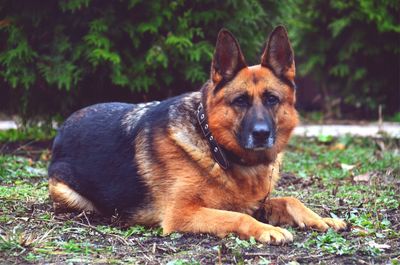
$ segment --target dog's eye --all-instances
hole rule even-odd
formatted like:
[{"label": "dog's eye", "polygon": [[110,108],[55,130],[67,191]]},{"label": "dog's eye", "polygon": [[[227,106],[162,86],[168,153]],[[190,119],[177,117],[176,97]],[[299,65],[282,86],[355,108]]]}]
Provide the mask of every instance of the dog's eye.
[{"label": "dog's eye", "polygon": [[266,95],[265,98],[265,103],[268,105],[272,106],[278,104],[280,100],[279,99],[277,96],[271,95]]},{"label": "dog's eye", "polygon": [[233,100],[232,105],[238,106],[241,107],[248,107],[250,104],[250,100],[248,96],[249,95],[242,95],[240,96],[239,96]]}]

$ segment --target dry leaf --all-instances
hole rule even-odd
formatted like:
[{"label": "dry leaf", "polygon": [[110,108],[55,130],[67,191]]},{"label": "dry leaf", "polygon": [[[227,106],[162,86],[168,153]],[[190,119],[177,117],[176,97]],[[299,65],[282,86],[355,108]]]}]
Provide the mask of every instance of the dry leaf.
[{"label": "dry leaf", "polygon": [[342,150],[346,149],[346,145],[342,143],[338,143],[334,144],[334,145],[330,147],[330,150]]},{"label": "dry leaf", "polygon": [[353,179],[355,182],[368,182],[370,181],[372,176],[373,176],[372,172],[369,172],[367,173],[355,176]]},{"label": "dry leaf", "polygon": [[369,241],[368,244],[371,247],[377,248],[381,250],[390,249],[391,247],[390,245],[384,244],[379,244],[374,241]]},{"label": "dry leaf", "polygon": [[346,171],[349,171],[355,168],[357,166],[355,165],[351,165],[342,163],[340,164],[342,169]]}]

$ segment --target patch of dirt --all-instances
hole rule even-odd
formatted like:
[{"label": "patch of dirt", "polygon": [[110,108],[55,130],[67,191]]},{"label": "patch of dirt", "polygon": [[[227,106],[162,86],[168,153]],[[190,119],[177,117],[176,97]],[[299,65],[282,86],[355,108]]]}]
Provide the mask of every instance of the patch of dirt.
[{"label": "patch of dirt", "polygon": [[[88,213],[68,213],[54,214],[50,201],[41,204],[21,202],[16,203],[11,201],[5,207],[11,211],[0,213],[7,215],[10,221],[6,223],[0,223],[0,233],[13,233],[16,229],[20,231],[18,237],[24,248],[21,255],[9,254],[0,251],[0,260],[12,263],[21,264],[27,263],[27,252],[40,253],[44,251],[44,255],[38,254],[34,264],[63,263],[72,260],[74,264],[91,263],[108,263],[114,261],[118,263],[155,264],[165,264],[173,260],[185,260],[189,263],[175,263],[179,264],[257,264],[268,261],[268,264],[286,264],[290,262],[297,262],[301,264],[383,264],[399,256],[400,243],[398,238],[386,239],[377,242],[388,244],[392,247],[384,253],[375,257],[359,251],[351,255],[338,255],[325,253],[315,247],[306,248],[302,247],[311,236],[309,231],[294,230],[295,238],[294,242],[288,245],[280,246],[270,246],[257,243],[249,246],[242,246],[232,237],[221,239],[211,235],[203,234],[173,234],[169,236],[161,236],[152,230],[148,230],[127,236],[123,235],[129,228],[123,226],[118,218],[107,218]],[[88,243],[90,248],[89,254],[81,254],[85,251],[81,249],[74,250],[60,243],[70,241]],[[392,224],[398,228],[400,221],[400,210],[393,210],[386,213]],[[341,235],[355,244],[360,240],[349,231],[341,232]],[[104,226],[116,230],[105,231]],[[51,250],[47,254],[46,246]]]},{"label": "patch of dirt", "polygon": [[[325,252],[315,246],[305,247],[311,238],[324,234],[313,235],[311,231],[292,230],[295,236],[293,244],[281,246],[272,246],[249,242],[245,244],[237,238],[232,236],[222,239],[206,234],[173,234],[169,236],[162,236],[154,228],[127,235],[130,228],[124,226],[118,217],[106,218],[95,214],[85,213],[54,213],[51,203],[49,199],[42,203],[36,203],[29,200],[12,200],[0,202],[0,242],[10,242],[7,249],[0,249],[0,263],[33,264],[65,263],[78,264],[108,263],[145,264],[164,264],[176,260],[182,261],[171,264],[271,264],[275,265],[296,262],[302,264],[388,264],[393,259],[400,259],[400,246],[399,235],[395,235],[391,238],[375,238],[377,243],[390,245],[390,249],[386,250],[382,254],[374,256],[358,250],[353,254],[338,255]],[[51,141],[44,142],[0,143],[0,154],[10,154],[27,156],[33,159],[37,159],[51,148]],[[278,184],[279,189],[288,188],[299,190],[306,194],[319,188],[320,179],[316,177],[302,178],[290,173],[283,173]],[[386,217],[392,224],[391,230],[400,231],[400,209],[388,210],[379,212]],[[360,236],[355,236],[350,229],[339,234],[356,247],[365,243]],[[341,213],[349,212],[352,208],[345,201],[340,207]]]},{"label": "patch of dirt", "polygon": [[303,178],[299,177],[292,173],[288,172],[282,172],[279,180],[277,186],[281,188],[285,188],[289,186],[294,186],[300,188],[305,188],[315,184],[321,181],[321,179],[315,176],[311,176],[310,178]]}]

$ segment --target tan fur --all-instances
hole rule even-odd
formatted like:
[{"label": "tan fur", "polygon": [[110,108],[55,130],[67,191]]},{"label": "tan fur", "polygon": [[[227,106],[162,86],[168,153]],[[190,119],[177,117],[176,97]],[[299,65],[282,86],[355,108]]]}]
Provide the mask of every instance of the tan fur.
[{"label": "tan fur", "polygon": [[[241,118],[228,103],[230,98],[242,91],[246,91],[252,96],[260,98],[263,93],[267,91],[280,95],[283,99],[282,103],[276,115],[277,119],[277,132],[280,136],[273,148],[266,150],[265,154],[270,160],[274,160],[277,154],[281,152],[286,145],[294,128],[298,122],[298,115],[294,108],[295,100],[295,93],[293,89],[284,84],[267,68],[258,65],[241,70],[235,78],[236,82],[231,82],[215,96],[209,96],[207,104],[209,111],[208,113],[210,128],[217,140],[224,146],[233,151],[240,157],[244,158],[250,163],[257,162],[256,154],[245,150],[238,145],[235,134],[236,130],[239,126],[238,122]],[[259,80],[256,84],[252,81],[255,76]],[[212,89],[209,89],[209,93],[212,94]]]},{"label": "tan fur", "polygon": [[[281,244],[294,240],[292,234],[284,229],[272,225],[288,225],[311,228],[323,231],[331,227],[337,230],[343,229],[346,225],[343,221],[329,218],[322,218],[294,198],[269,198],[278,180],[284,150],[298,121],[298,116],[294,107],[295,101],[295,89],[289,85],[294,82],[295,70],[294,62],[280,61],[282,57],[272,54],[272,63],[278,66],[284,78],[268,67],[270,56],[267,52],[263,53],[261,65],[246,67],[237,43],[229,33],[222,31],[217,46],[210,79],[200,92],[195,92],[181,98],[179,107],[168,109],[169,120],[165,128],[157,127],[151,128],[145,127],[135,136],[134,149],[138,174],[149,189],[150,195],[144,206],[130,215],[131,224],[161,225],[165,234],[175,231],[209,233],[222,237],[230,233],[235,233],[246,239],[252,237],[264,243]],[[231,103],[237,96],[244,92],[252,98],[253,103],[266,109],[273,119],[276,129],[276,139],[272,147],[259,150],[245,149],[238,141],[237,133],[240,129],[241,121],[245,115],[243,109],[235,108]],[[194,111],[200,102],[204,102],[210,130],[218,144],[231,152],[240,159],[241,163],[232,163],[230,168],[224,170],[214,159],[207,141],[199,132],[200,127],[187,117],[187,112],[179,113],[180,109],[189,109]],[[55,201],[76,209],[95,209],[90,202],[63,183],[56,181],[54,177],[49,181],[50,193]],[[279,98],[279,103],[262,107],[264,97],[271,94]],[[269,224],[265,224],[252,217],[263,209],[266,215],[261,218],[268,220]],[[134,111],[128,120],[123,121],[129,125],[137,119]],[[287,39],[286,31],[277,27],[276,32]],[[217,53],[224,53],[228,49],[232,53],[222,57]],[[286,42],[287,52],[292,52],[290,44]],[[282,38],[273,39],[273,45]],[[229,82],[221,83],[229,76]],[[224,59],[220,62],[216,61],[219,57]],[[230,62],[229,56],[236,57]],[[197,106],[190,105],[195,101]],[[223,83],[223,88],[217,89]]]},{"label": "tan fur", "polygon": [[322,218],[317,214],[302,204],[298,199],[290,197],[284,197],[282,198],[273,198],[268,200],[264,205],[268,222],[273,225],[284,225],[297,226],[301,228],[310,228],[321,231],[326,231],[330,226],[336,230],[340,230],[346,228],[346,223],[340,219],[326,218]]},{"label": "tan fur", "polygon": [[54,203],[55,208],[61,210],[64,208],[78,210],[97,211],[93,204],[88,200],[82,196],[65,184],[56,180],[55,178],[49,178],[49,189],[50,195]]},{"label": "tan fur", "polygon": [[[289,138],[291,131],[297,122],[297,115],[293,110],[294,98],[289,88],[285,88],[287,108],[286,112],[290,123],[283,117],[278,125],[278,130],[287,133],[277,140],[276,146],[271,150],[266,151],[266,155],[270,157],[272,163],[249,166],[233,165],[231,170],[225,171],[214,161],[207,145],[201,138],[197,143],[184,138],[183,128],[171,126],[168,137],[161,131],[153,141],[157,151],[156,157],[165,163],[161,166],[149,165],[150,154],[146,154],[145,132],[139,135],[136,146],[139,171],[144,177],[148,185],[152,187],[153,201],[149,209],[140,211],[131,217],[135,223],[148,223],[157,220],[161,223],[165,234],[174,231],[209,232],[221,236],[234,232],[245,238],[254,237],[263,242],[280,244],[292,240],[292,236],[287,230],[263,224],[251,217],[262,205],[264,198],[271,193],[279,177],[279,169],[281,161],[281,153]],[[223,146],[231,146],[243,157],[257,160],[256,155],[251,152],[241,149],[233,136],[224,134],[239,126],[233,120],[229,120],[228,115],[235,117],[234,113],[229,113],[228,107],[223,107],[229,88],[215,96],[214,100],[207,103],[209,108],[216,112],[228,113],[217,121],[209,112],[210,125],[216,138]],[[266,82],[269,87],[283,86],[272,75],[268,70],[260,67],[243,69],[234,80],[244,80],[258,74],[263,77],[269,74],[270,83]],[[254,93],[259,93],[264,87],[261,80],[259,87],[244,87]]]},{"label": "tan fur", "polygon": [[[295,99],[294,90],[280,82],[268,69],[258,66],[242,69],[230,84],[216,95],[211,96],[212,88],[208,90],[209,95],[207,105],[210,128],[218,142],[222,145],[234,151],[248,163],[258,163],[258,154],[241,148],[232,132],[239,126],[237,114],[228,106],[227,101],[232,93],[237,93],[237,87],[244,89],[256,96],[268,90],[281,95],[283,99],[280,107],[276,114],[278,135],[274,147],[265,151],[265,156],[273,162],[251,166],[234,165],[230,170],[224,171],[213,159],[209,149],[203,141],[195,144],[181,137],[179,129],[172,127],[167,139],[162,131],[154,140],[157,147],[157,158],[165,162],[162,167],[152,167],[150,171],[142,168],[142,173],[151,172],[148,176],[155,195],[154,209],[160,209],[154,211],[166,234],[175,231],[212,233],[221,236],[233,232],[244,238],[254,237],[260,241],[274,244],[278,244],[292,241],[293,237],[287,230],[269,225],[263,224],[251,217],[258,208],[264,207],[274,214],[266,217],[272,221],[288,219],[280,224],[304,225],[325,231],[329,225],[336,229],[344,229],[344,222],[321,218],[303,205],[294,198],[269,200],[267,204],[263,204],[263,199],[271,193],[279,177],[279,169],[281,161],[281,154],[289,139],[293,129],[298,122],[297,113],[294,108]],[[262,81],[256,84],[250,81],[255,76]],[[281,207],[283,202],[287,207]],[[270,201],[277,201],[276,205]]]}]

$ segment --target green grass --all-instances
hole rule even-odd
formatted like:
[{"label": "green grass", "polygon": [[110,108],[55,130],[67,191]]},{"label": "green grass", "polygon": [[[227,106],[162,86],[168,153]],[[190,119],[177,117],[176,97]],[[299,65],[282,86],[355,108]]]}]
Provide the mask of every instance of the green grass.
[{"label": "green grass", "polygon": [[[400,235],[398,222],[400,218],[400,198],[399,194],[400,170],[399,141],[394,139],[377,140],[345,137],[340,139],[331,139],[327,142],[322,139],[308,139],[295,137],[291,142],[286,153],[282,172],[289,173],[295,179],[284,182],[288,174],[283,175],[283,183],[277,187],[274,196],[296,196],[320,214],[325,216],[330,215],[345,218],[352,226],[351,230],[339,233],[329,230],[326,234],[289,228],[295,236],[295,242],[288,246],[273,247],[258,243],[254,239],[243,240],[234,235],[221,240],[212,236],[174,233],[163,238],[161,228],[147,228],[142,226],[124,227],[116,219],[80,214],[65,214],[55,215],[48,197],[46,170],[49,161],[35,160],[20,156],[0,155],[0,260],[18,263],[106,263],[116,264],[147,263],[192,264],[217,263],[264,264],[275,263],[280,264],[301,262],[306,263],[344,263],[359,259],[369,263],[387,263],[398,264]],[[370,178],[367,182],[355,181],[356,177],[367,174]]]},{"label": "green grass", "polygon": [[[359,138],[352,139],[347,136],[339,139],[329,145],[327,145],[311,139],[294,138],[291,142],[289,147],[293,152],[287,152],[285,161],[283,171],[292,172],[300,176],[305,176],[314,175],[321,178],[325,181],[340,180],[349,177],[353,174],[354,176],[370,172],[377,171],[384,174],[387,170],[391,170],[393,175],[399,176],[400,172],[400,157],[395,150],[387,150],[382,152],[378,149],[378,145],[375,140]],[[350,171],[342,168],[341,164],[354,165],[354,169]],[[340,144],[345,147],[343,150],[337,149],[335,144]],[[395,143],[388,143],[393,145]]]},{"label": "green grass", "polygon": [[31,126],[29,127],[16,129],[0,130],[0,142],[9,142],[22,141],[33,140],[37,141],[44,140],[49,140],[55,137],[56,133],[55,129],[48,125],[43,125],[45,126]]}]

